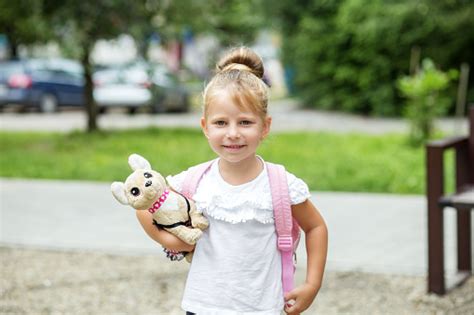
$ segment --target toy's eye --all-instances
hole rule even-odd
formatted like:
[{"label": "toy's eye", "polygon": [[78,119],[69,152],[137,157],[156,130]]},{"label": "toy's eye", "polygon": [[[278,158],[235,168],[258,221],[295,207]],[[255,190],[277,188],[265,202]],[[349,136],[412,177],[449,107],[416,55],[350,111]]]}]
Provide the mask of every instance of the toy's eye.
[{"label": "toy's eye", "polygon": [[137,187],[133,187],[130,192],[132,192],[130,193],[134,196],[136,196],[140,195],[140,191]]},{"label": "toy's eye", "polygon": [[145,178],[149,178],[152,177],[152,174],[151,174],[147,172],[145,172],[144,175]]}]

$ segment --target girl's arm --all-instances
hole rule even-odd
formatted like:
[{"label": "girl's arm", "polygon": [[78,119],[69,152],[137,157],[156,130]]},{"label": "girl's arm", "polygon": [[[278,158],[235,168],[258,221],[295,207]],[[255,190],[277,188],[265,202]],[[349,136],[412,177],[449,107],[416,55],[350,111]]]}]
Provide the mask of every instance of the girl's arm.
[{"label": "girl's arm", "polygon": [[138,220],[149,237],[163,246],[168,249],[176,251],[191,251],[194,249],[194,245],[190,245],[184,242],[180,239],[174,235],[164,230],[157,228],[153,223],[153,219],[152,214],[147,211],[140,210],[136,210],[136,215]]},{"label": "girl's arm", "polygon": [[328,238],[328,232],[324,220],[319,212],[309,199],[302,203],[292,206],[292,214],[303,230],[305,234],[307,257],[307,270],[305,283],[288,293],[285,297],[285,301],[295,300],[294,305],[285,307],[285,311],[289,314],[298,314],[304,311],[310,306],[317,294],[322,284],[327,254]]}]

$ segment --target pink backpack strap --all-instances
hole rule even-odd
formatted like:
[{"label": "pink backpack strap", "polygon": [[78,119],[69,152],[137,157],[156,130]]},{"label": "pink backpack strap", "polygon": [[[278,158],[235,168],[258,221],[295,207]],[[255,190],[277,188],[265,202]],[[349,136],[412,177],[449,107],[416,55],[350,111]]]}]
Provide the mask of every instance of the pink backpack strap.
[{"label": "pink backpack strap", "polygon": [[197,165],[189,168],[184,181],[182,184],[181,194],[187,198],[191,200],[194,195],[196,191],[200,181],[202,177],[208,170],[212,164],[216,160],[212,160]]},{"label": "pink backpack strap", "polygon": [[291,210],[291,206],[286,172],[284,166],[266,162],[269,179],[273,205],[276,230],[277,234],[277,246],[281,253],[282,261],[282,280],[284,294],[292,290],[294,285],[294,269],[293,256],[294,244],[297,240],[293,239],[292,233],[293,221]]}]

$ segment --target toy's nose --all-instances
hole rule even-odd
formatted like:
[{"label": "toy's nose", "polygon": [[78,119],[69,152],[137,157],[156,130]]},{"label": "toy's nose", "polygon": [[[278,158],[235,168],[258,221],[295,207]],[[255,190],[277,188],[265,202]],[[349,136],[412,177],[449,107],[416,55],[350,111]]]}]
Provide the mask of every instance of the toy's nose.
[{"label": "toy's nose", "polygon": [[145,187],[148,187],[152,185],[152,181],[150,180],[149,180],[145,183]]}]

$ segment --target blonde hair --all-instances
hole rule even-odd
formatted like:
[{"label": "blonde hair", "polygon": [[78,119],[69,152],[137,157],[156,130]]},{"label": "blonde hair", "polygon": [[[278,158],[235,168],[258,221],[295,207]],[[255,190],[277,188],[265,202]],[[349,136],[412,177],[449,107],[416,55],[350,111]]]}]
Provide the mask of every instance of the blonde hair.
[{"label": "blonde hair", "polygon": [[204,116],[207,117],[208,108],[215,98],[219,97],[219,93],[223,91],[227,92],[236,105],[243,109],[248,109],[257,114],[263,119],[267,116],[268,96],[267,86],[263,81],[264,69],[262,59],[253,51],[245,46],[234,48],[225,53],[216,65],[216,73],[212,79],[207,85],[203,92]]}]

